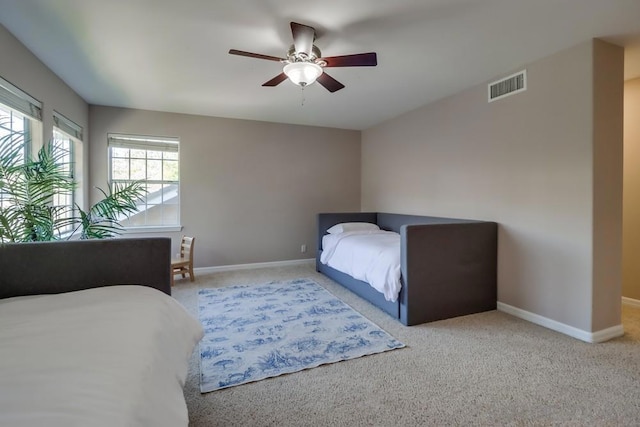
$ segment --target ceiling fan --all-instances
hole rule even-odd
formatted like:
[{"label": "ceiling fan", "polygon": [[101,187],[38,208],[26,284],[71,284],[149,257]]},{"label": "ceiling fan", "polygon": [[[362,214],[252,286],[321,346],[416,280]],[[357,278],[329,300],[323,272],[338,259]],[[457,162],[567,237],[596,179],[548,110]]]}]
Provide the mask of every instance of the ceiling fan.
[{"label": "ceiling fan", "polygon": [[375,52],[329,57],[322,57],[320,50],[314,44],[316,36],[314,27],[292,22],[290,24],[294,42],[288,51],[286,58],[282,58],[232,49],[228,50],[230,54],[280,62],[284,64],[283,72],[261,85],[271,87],[276,86],[288,78],[294,83],[304,88],[317,80],[320,84],[332,93],[345,87],[345,86],[324,72],[325,67],[377,66],[377,56]]}]

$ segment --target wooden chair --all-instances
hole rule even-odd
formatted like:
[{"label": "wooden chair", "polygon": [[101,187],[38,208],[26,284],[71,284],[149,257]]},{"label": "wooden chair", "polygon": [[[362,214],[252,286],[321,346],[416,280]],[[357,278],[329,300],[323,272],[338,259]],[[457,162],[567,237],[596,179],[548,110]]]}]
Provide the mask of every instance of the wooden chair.
[{"label": "wooden chair", "polygon": [[182,236],[180,247],[179,257],[171,259],[171,287],[174,283],[174,274],[181,274],[183,279],[188,272],[191,281],[194,282],[193,263],[193,250],[195,237]]}]

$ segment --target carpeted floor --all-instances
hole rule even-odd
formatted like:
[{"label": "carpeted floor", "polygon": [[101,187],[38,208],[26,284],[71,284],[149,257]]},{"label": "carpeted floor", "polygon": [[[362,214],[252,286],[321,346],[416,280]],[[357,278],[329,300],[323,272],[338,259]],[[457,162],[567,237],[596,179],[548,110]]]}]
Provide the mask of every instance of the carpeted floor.
[{"label": "carpeted floor", "polygon": [[193,354],[185,391],[192,426],[368,426],[483,425],[539,426],[554,425],[583,426],[640,425],[640,309],[623,305],[625,336],[602,344],[588,344],[500,312],[495,311],[409,327],[403,325],[320,274],[311,265],[236,271],[197,276],[195,283],[176,279],[173,295],[195,315],[198,288],[259,283],[305,277],[311,278],[407,345],[406,349],[359,358],[205,394],[199,392],[197,354]]}]

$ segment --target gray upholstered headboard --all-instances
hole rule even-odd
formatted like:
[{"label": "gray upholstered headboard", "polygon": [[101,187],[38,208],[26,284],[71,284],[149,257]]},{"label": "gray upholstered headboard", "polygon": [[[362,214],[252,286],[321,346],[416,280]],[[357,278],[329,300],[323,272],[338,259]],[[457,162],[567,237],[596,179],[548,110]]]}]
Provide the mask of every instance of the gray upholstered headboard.
[{"label": "gray upholstered headboard", "polygon": [[124,239],[114,239],[0,244],[0,298],[27,295],[60,293],[97,287],[122,284],[135,284],[153,287],[171,295],[170,278],[171,241],[167,238]]}]

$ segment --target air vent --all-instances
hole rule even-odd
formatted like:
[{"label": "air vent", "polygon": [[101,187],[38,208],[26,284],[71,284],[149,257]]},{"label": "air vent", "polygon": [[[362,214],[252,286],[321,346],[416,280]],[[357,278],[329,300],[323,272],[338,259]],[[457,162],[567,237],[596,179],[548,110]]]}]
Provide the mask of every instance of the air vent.
[{"label": "air vent", "polygon": [[526,69],[521,71],[500,80],[493,82],[488,85],[488,102],[490,102],[527,90],[526,77]]}]

